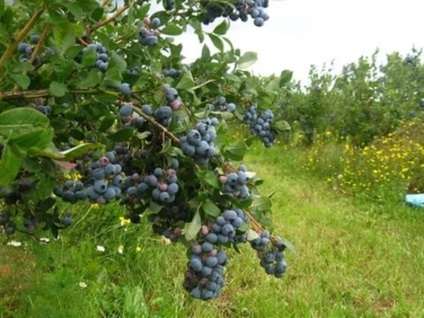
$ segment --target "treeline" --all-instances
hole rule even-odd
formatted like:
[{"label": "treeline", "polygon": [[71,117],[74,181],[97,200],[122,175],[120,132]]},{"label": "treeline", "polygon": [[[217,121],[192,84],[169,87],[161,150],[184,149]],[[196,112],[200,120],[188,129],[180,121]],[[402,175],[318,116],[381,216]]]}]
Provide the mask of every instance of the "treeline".
[{"label": "treeline", "polygon": [[[311,68],[309,76],[309,84],[302,86],[299,82],[281,90],[279,98],[275,101],[280,106],[282,118],[286,120],[292,127],[292,131],[298,131],[306,144],[312,144],[318,134],[329,132],[339,140],[349,139],[353,144],[359,146],[369,144],[375,137],[387,134],[393,131],[408,119],[424,114],[424,67],[420,51],[413,49],[410,54],[404,56],[396,52],[388,55],[383,60],[377,50],[371,57],[361,57],[354,63],[344,66],[340,74],[334,75],[329,67],[320,70],[315,66]],[[273,78],[268,78],[267,82],[272,82]]]}]

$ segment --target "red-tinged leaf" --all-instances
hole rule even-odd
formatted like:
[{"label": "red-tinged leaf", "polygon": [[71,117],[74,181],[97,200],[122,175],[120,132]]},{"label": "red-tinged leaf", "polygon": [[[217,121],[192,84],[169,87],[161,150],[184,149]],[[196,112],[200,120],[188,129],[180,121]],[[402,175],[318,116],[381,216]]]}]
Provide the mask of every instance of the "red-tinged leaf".
[{"label": "red-tinged leaf", "polygon": [[66,162],[56,161],[56,164],[62,168],[63,168],[67,170],[75,169],[77,166],[77,164],[75,163],[70,162]]}]

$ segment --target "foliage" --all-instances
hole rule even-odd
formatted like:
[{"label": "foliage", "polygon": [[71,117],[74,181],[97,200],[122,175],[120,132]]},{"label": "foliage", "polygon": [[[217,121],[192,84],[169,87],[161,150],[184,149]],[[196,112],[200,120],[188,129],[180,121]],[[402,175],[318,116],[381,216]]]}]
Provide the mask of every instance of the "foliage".
[{"label": "foliage", "polygon": [[371,57],[360,57],[358,61],[345,66],[340,74],[335,74],[331,67],[319,70],[314,66],[310,70],[309,82],[304,88],[299,84],[292,86],[282,107],[285,119],[297,127],[303,136],[303,141],[309,145],[313,143],[317,134],[322,134],[327,131],[331,131],[336,139],[341,141],[347,138],[356,146],[363,146],[372,142],[375,137],[392,132],[406,120],[417,116],[423,111],[424,83],[424,67],[421,61],[421,51],[414,50],[405,57],[396,52],[388,55],[384,61],[377,50]]},{"label": "foliage", "polygon": [[[272,89],[281,89],[291,80],[291,72],[284,71],[279,78],[273,78],[265,89],[253,89],[255,79],[244,69],[256,60],[256,54],[235,49],[225,35],[231,23],[225,16],[246,21],[250,15],[255,25],[261,26],[268,18],[264,8],[268,6],[268,1],[254,1],[234,5],[230,2],[164,1],[160,9],[145,1],[126,1],[121,5],[90,0],[68,2],[39,0],[17,2],[12,6],[1,5],[0,57],[0,152],[0,224],[8,237],[18,230],[38,237],[37,229],[51,230],[54,236],[72,223],[72,209],[75,204],[86,201],[96,205],[121,204],[126,210],[126,219],[139,224],[142,214],[148,214],[154,232],[185,244],[191,259],[186,275],[185,287],[194,297],[206,300],[217,297],[223,283],[222,272],[227,260],[223,247],[239,249],[236,244],[251,241],[268,273],[281,278],[286,266],[283,251],[286,246],[279,237],[269,235],[265,228],[271,228],[271,199],[261,195],[257,187],[262,181],[244,166],[237,167],[231,160],[242,161],[251,140],[230,140],[227,126],[239,125],[246,110],[253,105],[268,114],[278,106],[272,105],[276,94]],[[186,32],[188,27],[192,27],[202,43],[207,37],[215,47],[216,54],[205,43],[200,57],[189,66],[181,62],[182,44],[174,44],[174,37]],[[287,131],[290,127],[276,115],[267,124],[267,131],[275,138],[277,131]],[[218,23],[211,33],[204,31],[201,23],[210,24],[217,19]]]}]

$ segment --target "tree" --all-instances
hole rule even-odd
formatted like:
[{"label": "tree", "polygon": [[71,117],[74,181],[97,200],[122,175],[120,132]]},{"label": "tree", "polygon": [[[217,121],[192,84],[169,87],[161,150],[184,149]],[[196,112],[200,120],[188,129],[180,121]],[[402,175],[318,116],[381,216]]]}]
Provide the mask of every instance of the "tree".
[{"label": "tree", "polygon": [[[256,250],[267,273],[281,278],[285,270],[284,252],[286,245],[281,238],[272,235],[264,228],[270,226],[271,199],[260,195],[257,186],[262,182],[243,165],[235,166],[230,160],[242,161],[251,139],[233,141],[227,133],[228,127],[243,119],[250,127],[251,132],[261,138],[266,146],[271,146],[276,138],[279,127],[288,128],[273,113],[274,105],[256,105],[257,100],[272,101],[274,92],[258,90],[252,95],[254,78],[243,68],[256,60],[256,54],[249,52],[242,54],[224,36],[231,25],[229,19],[247,21],[249,15],[259,27],[269,18],[264,8],[268,6],[268,1],[208,2],[163,0],[163,9],[152,13],[149,1],[125,1],[121,6],[104,0],[50,1],[35,0],[16,2],[11,6],[0,5],[0,75],[0,224],[8,237],[18,230],[35,236],[38,229],[50,229],[55,236],[72,223],[72,213],[62,209],[64,201],[73,205],[85,200],[95,204],[121,204],[127,211],[127,218],[138,224],[141,214],[148,214],[154,232],[187,245],[189,261],[183,286],[195,297],[205,300],[217,297],[223,282],[223,269],[228,260],[223,248],[236,248],[239,243],[248,242]],[[202,43],[208,37],[216,49],[216,54],[204,43],[201,57],[189,66],[181,63],[182,44],[174,44],[173,37],[183,34],[190,25]],[[273,80],[273,88],[281,88],[289,81],[292,73],[285,71],[280,78]],[[211,32],[204,32],[202,25],[211,23],[220,20]]]}]

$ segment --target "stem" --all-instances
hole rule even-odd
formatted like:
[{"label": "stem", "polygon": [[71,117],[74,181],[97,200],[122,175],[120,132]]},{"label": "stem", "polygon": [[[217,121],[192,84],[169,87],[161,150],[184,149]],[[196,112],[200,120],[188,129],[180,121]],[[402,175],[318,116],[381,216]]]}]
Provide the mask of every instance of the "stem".
[{"label": "stem", "polygon": [[123,7],[118,10],[115,14],[109,17],[103,21],[99,23],[91,28],[89,33],[91,33],[102,27],[116,19],[119,16],[126,11],[129,7],[129,5],[124,5]]},{"label": "stem", "polygon": [[47,38],[50,26],[50,24],[46,24],[43,29],[42,33],[39,40],[34,49],[31,55],[30,59],[30,63],[32,64],[37,55],[46,39]]},{"label": "stem", "polygon": [[13,54],[16,49],[18,45],[25,37],[29,32],[41,16],[45,9],[43,8],[36,12],[31,18],[21,31],[16,35],[14,37],[11,44],[10,45],[3,54],[0,59],[0,69],[3,67],[7,60],[9,60]]},{"label": "stem", "polygon": [[143,112],[140,108],[133,106],[134,111],[139,115],[142,117],[153,126],[164,132],[165,136],[166,135],[172,140],[176,143],[180,143],[180,142],[179,138],[169,131],[165,127],[158,123],[155,119],[148,115]]},{"label": "stem", "polygon": [[81,37],[78,37],[77,39],[80,44],[84,46],[88,46],[88,43],[84,41]]},{"label": "stem", "polygon": [[[51,95],[51,94],[48,89],[43,89],[41,90],[19,91],[13,91],[3,92],[5,93],[0,92],[0,101],[3,101],[19,99],[32,99],[36,98],[47,97]],[[69,94],[93,94],[108,93],[108,91],[101,90],[97,89],[87,89],[83,90],[70,90]]]},{"label": "stem", "polygon": [[[39,40],[34,48],[34,49],[30,57],[29,62],[32,66],[36,57],[47,37],[50,26],[49,24],[46,24],[43,30]],[[19,90],[19,86],[16,84],[13,89],[14,92]]]},{"label": "stem", "polygon": [[259,223],[247,210],[244,210],[244,211],[248,217],[252,224],[252,229],[257,232],[262,232],[263,230],[262,226]]}]

